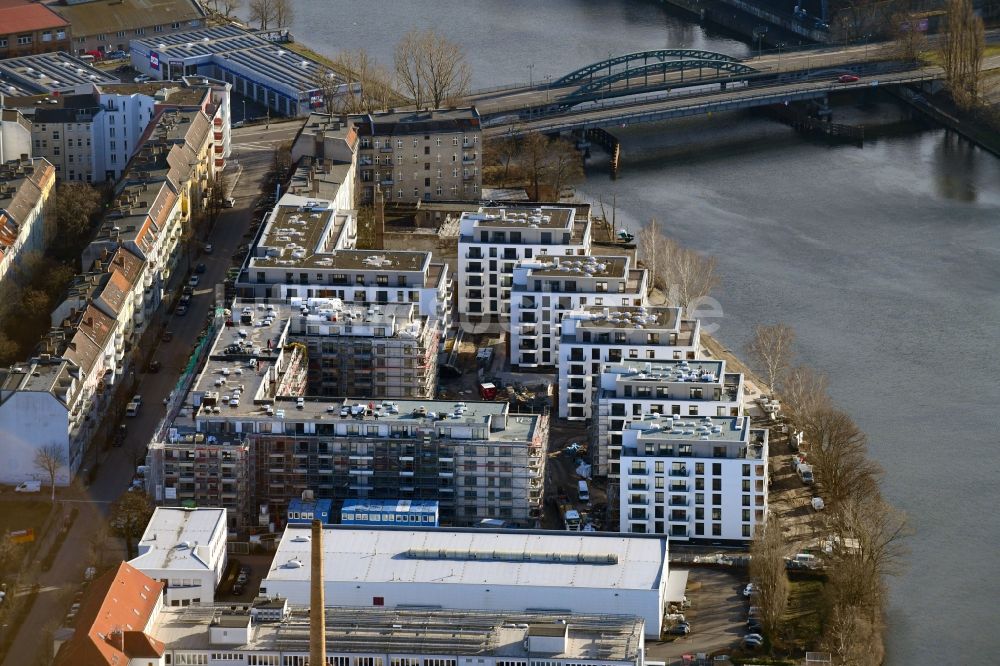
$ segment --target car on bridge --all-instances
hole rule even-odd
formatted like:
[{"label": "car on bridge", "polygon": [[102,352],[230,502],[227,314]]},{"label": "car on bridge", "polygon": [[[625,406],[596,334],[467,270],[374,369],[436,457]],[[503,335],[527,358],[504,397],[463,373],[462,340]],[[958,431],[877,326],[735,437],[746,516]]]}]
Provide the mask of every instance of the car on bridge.
[{"label": "car on bridge", "polygon": [[852,74],[844,74],[838,77],[838,82],[843,83],[851,83],[859,81],[859,76]]}]

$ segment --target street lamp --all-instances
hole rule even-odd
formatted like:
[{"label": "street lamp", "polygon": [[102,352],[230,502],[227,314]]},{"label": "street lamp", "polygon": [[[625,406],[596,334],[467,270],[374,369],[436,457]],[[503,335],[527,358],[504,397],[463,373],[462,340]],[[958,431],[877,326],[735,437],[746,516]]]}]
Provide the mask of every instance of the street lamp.
[{"label": "street lamp", "polygon": [[245,124],[247,119],[246,114],[246,100],[245,97],[242,101],[243,105],[243,113],[242,120]]}]

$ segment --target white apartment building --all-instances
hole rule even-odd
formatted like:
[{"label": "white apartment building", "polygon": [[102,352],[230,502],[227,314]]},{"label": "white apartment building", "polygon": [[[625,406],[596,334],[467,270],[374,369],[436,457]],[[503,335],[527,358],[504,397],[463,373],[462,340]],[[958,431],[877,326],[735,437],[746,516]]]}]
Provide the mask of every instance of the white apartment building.
[{"label": "white apartment building", "polygon": [[605,364],[596,391],[596,430],[595,443],[599,459],[607,461],[609,478],[618,478],[623,434],[632,422],[667,414],[679,417],[720,416],[739,416],[743,414],[743,374],[725,372],[725,362],[720,360],[682,360],[654,361],[633,360]]},{"label": "white apartment building", "polygon": [[[644,662],[644,622],[638,616],[602,613],[580,614],[555,611],[514,612],[492,611],[459,611],[425,608],[397,609],[379,608],[375,597],[360,608],[333,607],[325,610],[327,663],[337,666],[552,666],[641,666]],[[150,661],[181,666],[225,666],[230,664],[261,666],[304,666],[308,665],[310,620],[308,607],[291,605],[284,598],[256,600],[252,605],[227,603],[205,608],[164,608],[147,632],[164,646],[161,661]],[[146,665],[147,660],[137,659],[130,663]]]},{"label": "white apartment building", "polygon": [[768,430],[751,428],[748,416],[676,417],[668,414],[633,422],[624,433],[621,461],[621,479],[619,495],[622,532],[667,535],[672,540],[750,541],[757,526],[763,523],[768,509]]},{"label": "white apartment building", "polygon": [[648,278],[646,269],[634,269],[629,256],[572,257],[539,255],[534,258],[519,261],[514,268],[510,305],[510,362],[522,368],[549,367],[557,364],[562,319],[568,313],[587,306],[642,306],[645,302]]},{"label": "white apartment building", "polygon": [[[673,307],[627,306],[612,307],[592,305],[566,314],[562,320],[558,367],[559,377],[559,417],[571,420],[585,420],[593,417],[593,395],[605,363],[642,360],[694,359],[699,353],[700,327],[699,321],[682,319],[681,309]],[[598,466],[606,466],[605,460]]]},{"label": "white apartment building", "polygon": [[213,602],[227,565],[227,511],[223,508],[197,508],[157,507],[154,512],[137,546],[137,556],[128,563],[148,576],[164,583],[164,604],[172,607]]},{"label": "white apartment building", "polygon": [[238,295],[246,299],[274,299],[285,301],[290,299],[333,298],[355,305],[418,304],[420,316],[428,316],[443,332],[451,323],[451,283],[447,264],[432,262],[432,253],[416,251],[354,250],[357,234],[355,212],[336,208],[333,202],[285,194],[271,213],[258,243],[253,249],[242,271],[237,286]]},{"label": "white apartment building", "polygon": [[466,317],[474,319],[505,320],[509,318],[514,269],[519,260],[534,259],[541,255],[582,257],[589,254],[591,243],[591,227],[588,207],[585,212],[573,207],[539,206],[533,207],[482,207],[476,212],[465,212],[461,215],[458,248],[459,311]]}]

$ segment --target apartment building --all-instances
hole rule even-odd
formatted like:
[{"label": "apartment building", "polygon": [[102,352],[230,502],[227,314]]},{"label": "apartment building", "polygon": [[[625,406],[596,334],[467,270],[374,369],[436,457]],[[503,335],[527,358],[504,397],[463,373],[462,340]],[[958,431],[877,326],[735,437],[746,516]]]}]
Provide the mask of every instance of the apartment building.
[{"label": "apartment building", "polygon": [[[479,666],[527,666],[534,664],[549,666],[642,666],[644,653],[644,622],[634,615],[582,614],[537,611],[533,612],[465,611],[383,608],[371,605],[371,598],[363,608],[334,607],[325,609],[327,663],[343,666],[457,666],[475,663]],[[307,666],[309,659],[310,617],[308,607],[291,605],[283,598],[257,600],[252,604],[219,604],[213,607],[163,608],[149,632],[158,641],[166,664],[183,665],[249,664],[259,666]]]},{"label": "apartment building", "polygon": [[752,428],[748,416],[724,416],[680,417],[664,414],[631,423],[623,435],[619,499],[621,510],[621,532],[664,534],[675,540],[750,541],[757,526],[764,522],[768,508],[768,430]]},{"label": "apartment building", "polygon": [[93,93],[63,95],[46,99],[33,110],[24,109],[31,117],[32,154],[44,158],[54,166],[57,177],[61,180],[88,182],[99,182],[102,178],[96,174],[93,158],[95,141],[94,118],[100,114],[101,108],[98,97]]},{"label": "apartment building", "polygon": [[435,394],[437,382],[437,355],[440,344],[440,332],[427,317],[419,315],[416,304],[385,305],[369,307],[345,304],[339,299],[310,299],[308,305],[301,305],[295,313],[285,312],[286,306],[266,311],[269,315],[289,318],[289,340],[306,344],[308,355],[308,374],[309,396],[360,396],[430,398]]},{"label": "apartment building", "polygon": [[311,113],[295,138],[291,151],[291,160],[298,165],[293,174],[287,191],[298,195],[331,200],[337,209],[350,210],[356,206],[357,154],[359,142],[356,129],[353,125],[329,114]]},{"label": "apartment building", "polygon": [[69,50],[71,42],[71,25],[47,5],[26,0],[9,0],[0,5],[0,59],[47,52]]},{"label": "apartment building", "polygon": [[31,121],[25,117],[23,113],[16,109],[10,109],[0,108],[0,164],[32,156],[31,127]]},{"label": "apartment building", "polygon": [[148,491],[157,505],[174,506],[192,503],[197,506],[221,507],[226,510],[227,530],[235,532],[245,532],[257,516],[251,500],[252,478],[250,463],[250,448],[246,437],[237,433],[214,435],[191,431],[181,432],[174,430],[165,440],[155,439],[149,444],[146,458]]},{"label": "apartment building", "polygon": [[596,412],[596,449],[600,460],[607,460],[608,476],[613,479],[618,478],[623,434],[631,423],[665,414],[677,417],[722,416],[739,416],[743,414],[743,374],[725,372],[725,362],[720,360],[676,360],[661,361],[629,360],[604,364],[595,392]]},{"label": "apartment building", "polygon": [[46,237],[44,213],[55,184],[55,171],[52,165],[43,158],[32,159],[25,157],[0,164],[0,287],[14,274],[10,272],[28,252],[38,252],[43,250]]},{"label": "apartment building", "polygon": [[[268,527],[284,514],[287,503],[307,490],[336,501],[347,499],[428,499],[441,501],[441,519],[452,524],[472,524],[484,518],[498,518],[520,525],[533,525],[541,511],[548,415],[511,414],[506,403],[406,399],[308,397],[310,353],[306,344],[293,340],[288,319],[281,319],[266,305],[247,325],[240,315],[240,324],[224,327],[214,342],[205,366],[191,388],[184,414],[173,423],[178,435],[151,446],[149,483],[152,496],[159,502],[205,492],[199,484],[210,482],[209,460],[201,470],[191,441],[179,435],[192,430],[205,435],[202,446],[218,452],[234,448],[224,442],[245,443],[250,455],[235,462],[217,481],[230,492],[223,496],[229,509],[235,501],[237,517],[256,511],[256,527]],[[236,480],[249,476],[251,492],[239,494]],[[414,358],[414,366],[437,360]],[[177,460],[191,463],[187,468],[172,466]]]},{"label": "apartment building", "polygon": [[52,9],[73,26],[72,52],[79,54],[95,51],[106,52],[128,50],[131,40],[147,35],[162,39],[167,38],[174,33],[189,31],[204,25],[205,13],[195,0],[74,0],[63,4],[51,5]]},{"label": "apartment building", "polygon": [[171,607],[214,602],[217,587],[221,584],[227,565],[227,525],[226,508],[200,508],[156,507],[137,545],[137,556],[127,563],[146,575],[164,584],[163,602]]},{"label": "apartment building", "polygon": [[213,122],[213,151],[218,144],[218,156],[224,160],[230,153],[228,85],[199,78],[173,83],[115,84],[91,84],[92,92],[45,97],[31,97],[12,100],[9,104],[19,107],[32,121],[31,130],[34,155],[45,157],[55,165],[59,179],[95,183],[120,179],[136,150],[141,148],[151,127],[161,120],[162,111],[170,110],[203,111]]},{"label": "apartment building", "polygon": [[591,226],[588,206],[581,210],[574,207],[537,206],[533,207],[481,207],[477,212],[463,212],[459,221],[458,264],[458,306],[463,315],[472,319],[505,320],[509,318],[514,269],[518,261],[536,259],[542,255],[582,257],[589,254],[591,243]]},{"label": "apartment building", "polygon": [[419,316],[427,316],[442,333],[451,325],[451,284],[447,263],[433,263],[431,252],[413,251],[353,250],[357,236],[355,212],[337,208],[333,202],[285,194],[272,211],[258,242],[241,271],[237,286],[238,296],[248,299],[271,299],[285,301],[289,299],[336,298],[348,304],[360,305],[417,304]]},{"label": "apartment building", "polygon": [[350,116],[359,138],[358,163],[359,195],[362,202],[373,203],[378,192],[384,202],[401,203],[464,199],[479,200],[482,186],[482,153],[480,115],[474,107],[411,111],[394,111]]},{"label": "apartment building", "polygon": [[[559,385],[559,417],[574,420],[587,420],[593,416],[593,393],[598,384],[604,364],[638,360],[694,359],[699,355],[700,327],[698,320],[683,320],[681,308],[644,306],[604,306],[591,305],[563,315],[559,349],[558,377]],[[597,466],[604,468],[606,460]]]},{"label": "apartment building", "polygon": [[642,306],[645,302],[648,278],[646,269],[634,269],[629,256],[572,257],[540,255],[532,259],[521,260],[514,267],[510,304],[510,359],[512,364],[521,368],[552,367],[557,364],[562,318],[569,312],[588,306]]}]

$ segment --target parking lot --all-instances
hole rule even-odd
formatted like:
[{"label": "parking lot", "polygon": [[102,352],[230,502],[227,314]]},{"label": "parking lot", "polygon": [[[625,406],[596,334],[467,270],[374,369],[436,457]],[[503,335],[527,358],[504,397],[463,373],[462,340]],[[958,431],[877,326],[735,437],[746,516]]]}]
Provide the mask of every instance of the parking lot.
[{"label": "parking lot", "polygon": [[[273,558],[273,553],[255,555],[231,555],[229,559],[229,565],[216,592],[216,601],[232,601],[251,602],[257,595],[261,581],[266,575]],[[239,594],[234,594],[234,585],[240,570],[243,566],[249,568],[249,574],[246,581],[238,588]]]},{"label": "parking lot", "polygon": [[689,570],[688,586],[686,594],[692,605],[682,613],[692,629],[689,635],[663,641],[646,641],[646,660],[662,661],[669,665],[682,663],[682,655],[715,654],[732,654],[744,634],[748,603],[741,593],[747,581],[746,572],[700,567],[694,567]]}]

